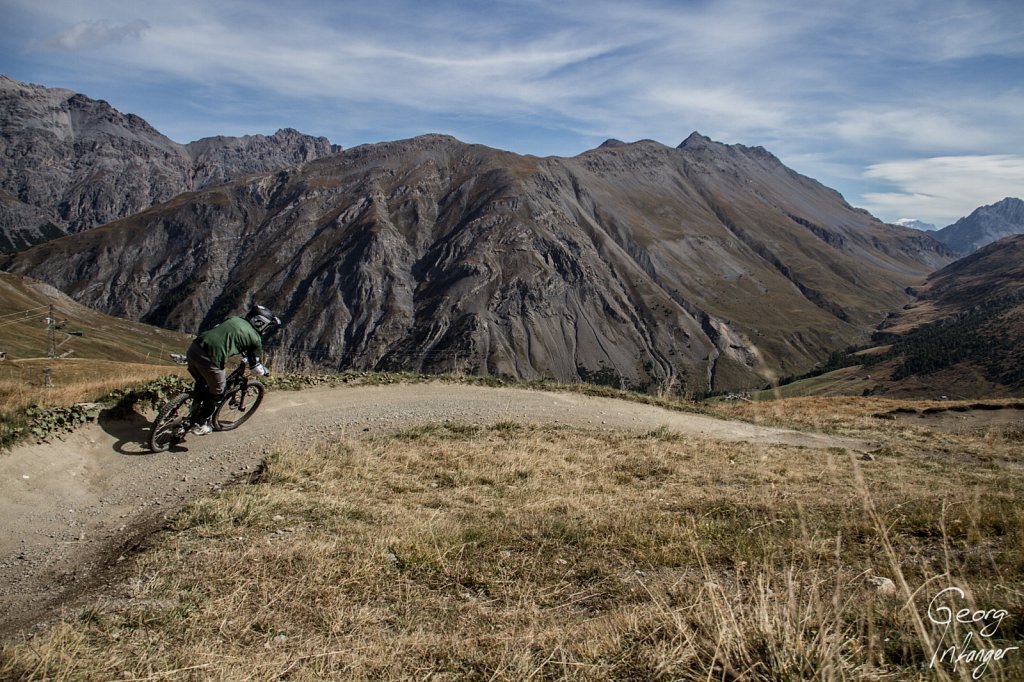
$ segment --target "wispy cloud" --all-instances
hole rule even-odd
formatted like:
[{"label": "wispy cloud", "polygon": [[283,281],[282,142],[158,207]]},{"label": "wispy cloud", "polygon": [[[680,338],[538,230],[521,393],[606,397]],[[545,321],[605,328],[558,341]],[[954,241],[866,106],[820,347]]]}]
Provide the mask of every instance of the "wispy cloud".
[{"label": "wispy cloud", "polygon": [[[990,0],[980,3],[969,0],[957,0],[933,3],[919,0],[918,11],[919,20],[912,25],[913,39],[908,42],[917,59],[945,61],[967,59],[996,55],[1005,56],[1024,56],[1024,30],[1020,21],[1020,4],[1015,0]],[[889,18],[885,30],[906,32],[907,26],[899,22],[905,14],[899,13]],[[895,8],[899,3],[891,3],[888,7]]]},{"label": "wispy cloud", "polygon": [[651,103],[657,103],[662,113],[670,111],[681,112],[691,111],[699,112],[701,116],[726,117],[740,121],[743,125],[753,127],[776,127],[785,124],[785,113],[777,109],[773,102],[741,91],[728,85],[708,86],[695,84],[689,87],[670,87],[654,89],[646,93],[646,99]]},{"label": "wispy cloud", "polygon": [[53,37],[46,42],[47,46],[61,50],[72,51],[101,48],[108,45],[121,43],[128,40],[137,40],[145,30],[149,28],[149,24],[142,20],[136,20],[127,24],[113,25],[101,20],[88,20],[79,23]]},{"label": "wispy cloud", "polygon": [[953,156],[888,162],[871,165],[866,172],[867,177],[889,183],[895,187],[895,191],[865,193],[866,208],[884,215],[899,215],[917,218],[943,227],[954,222],[974,208],[994,203],[1006,197],[1020,197],[1024,188],[1024,155],[992,155],[988,156]]},{"label": "wispy cloud", "polygon": [[849,143],[861,145],[881,145],[919,151],[933,151],[937,150],[960,151],[990,147],[999,143],[999,133],[972,124],[971,118],[960,112],[948,114],[923,105],[904,109],[860,109],[838,114],[835,124],[836,135]]}]

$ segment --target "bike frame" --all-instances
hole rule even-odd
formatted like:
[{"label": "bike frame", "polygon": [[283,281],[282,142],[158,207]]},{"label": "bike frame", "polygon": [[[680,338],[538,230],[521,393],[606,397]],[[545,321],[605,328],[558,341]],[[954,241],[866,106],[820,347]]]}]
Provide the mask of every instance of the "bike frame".
[{"label": "bike frame", "polygon": [[[214,412],[222,405],[227,396],[237,387],[242,387],[242,399],[240,403],[240,410],[244,411],[245,390],[249,383],[249,378],[246,373],[247,363],[243,358],[240,363],[226,378],[224,391],[220,398],[215,401]],[[199,382],[195,381],[192,391],[191,406],[189,412],[187,429],[195,424],[195,415],[199,408],[201,400]]]},{"label": "bike frame", "polygon": [[[227,431],[236,428],[248,419],[263,400],[264,386],[258,381],[250,379],[246,372],[248,366],[244,359],[226,378],[224,394],[216,401],[212,419],[214,429],[218,431]],[[181,442],[196,422],[196,414],[202,401],[200,393],[200,383],[198,379],[190,392],[180,394],[170,399],[161,410],[153,424],[150,437],[150,447],[155,451],[166,450],[170,442]],[[172,416],[179,407],[186,408],[175,424]],[[165,431],[165,427],[172,425],[171,431]],[[222,410],[226,407],[228,411],[222,416]],[[170,440],[164,440],[169,433]],[[228,420],[224,421],[224,416],[228,416]],[[255,393],[249,390],[254,387]]]}]

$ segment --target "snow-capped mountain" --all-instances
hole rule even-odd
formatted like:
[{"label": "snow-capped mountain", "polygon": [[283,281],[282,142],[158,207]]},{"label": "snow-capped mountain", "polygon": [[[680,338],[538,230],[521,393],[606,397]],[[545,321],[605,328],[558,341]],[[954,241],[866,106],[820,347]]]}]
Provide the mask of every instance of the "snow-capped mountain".
[{"label": "snow-capped mountain", "polygon": [[936,225],[912,218],[902,218],[897,220],[896,220],[894,224],[904,227],[925,231],[934,231],[939,229]]}]

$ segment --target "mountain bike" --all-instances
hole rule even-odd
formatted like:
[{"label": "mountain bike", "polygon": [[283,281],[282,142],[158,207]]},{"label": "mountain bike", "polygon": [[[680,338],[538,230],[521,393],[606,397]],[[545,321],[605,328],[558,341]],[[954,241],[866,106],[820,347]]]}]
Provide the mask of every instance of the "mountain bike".
[{"label": "mountain bike", "polygon": [[[227,431],[235,429],[249,419],[262,402],[265,390],[265,385],[246,376],[247,362],[243,359],[237,368],[227,376],[225,392],[217,405],[211,420],[214,431]],[[201,403],[197,389],[174,396],[161,408],[151,427],[149,445],[153,452],[165,451],[183,441],[195,423],[195,416]]]}]

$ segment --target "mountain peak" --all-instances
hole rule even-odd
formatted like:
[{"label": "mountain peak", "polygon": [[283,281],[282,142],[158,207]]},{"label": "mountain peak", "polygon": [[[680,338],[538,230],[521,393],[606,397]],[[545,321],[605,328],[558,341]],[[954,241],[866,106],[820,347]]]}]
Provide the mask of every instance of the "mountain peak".
[{"label": "mountain peak", "polygon": [[588,150],[590,151],[625,148],[631,149],[652,148],[666,149],[665,145],[655,140],[647,138],[641,139],[631,142],[627,142],[614,138],[610,138],[597,147],[595,150]]},{"label": "mountain peak", "polygon": [[705,136],[696,131],[694,131],[681,143],[676,147],[679,149],[695,149],[704,148],[716,143],[710,138]]},{"label": "mountain peak", "polygon": [[1007,197],[996,203],[977,208],[969,215],[935,233],[935,237],[960,254],[966,255],[988,244],[1010,235],[1024,234],[1024,201],[1018,198]]},{"label": "mountain peak", "polygon": [[976,209],[975,213],[992,213],[1013,216],[1024,214],[1024,200],[1019,198],[1007,197],[995,203]]},{"label": "mountain peak", "polygon": [[[878,311],[896,308],[908,300],[905,290],[945,260],[931,240],[881,225],[844,204],[836,193],[797,174],[782,172],[743,146],[713,142],[697,134],[689,142],[705,151],[679,150],[645,139],[571,158],[535,159],[437,134],[358,147],[328,163],[312,163],[272,177],[261,175],[195,192],[89,234],[75,235],[12,256],[7,267],[79,293],[93,282],[118,282],[118,290],[94,287],[80,299],[130,317],[187,329],[200,329],[254,299],[267,301],[303,330],[302,345],[324,349],[316,361],[336,367],[454,370],[526,379],[599,380],[636,388],[655,387],[671,379],[682,391],[698,392],[760,384],[777,376],[775,368],[808,369],[832,351],[863,340],[877,322]],[[216,148],[199,167],[215,172],[232,149]],[[193,254],[217,238],[217,264]],[[126,262],[148,277],[118,277]],[[240,265],[210,276],[220,262]],[[254,239],[267,247],[256,251],[245,246]],[[253,138],[248,143],[261,150],[267,139]]]},{"label": "mountain peak", "polygon": [[[19,248],[69,232],[76,232],[128,216],[185,192],[252,173],[266,172],[303,163],[341,151],[325,138],[308,136],[286,127],[271,136],[214,137],[183,145],[168,139],[138,115],[120,112],[107,102],[68,90],[24,83],[0,75],[0,117],[3,121],[3,138],[0,142],[0,163],[6,171],[0,182],[0,250]],[[74,163],[54,163],[54,159],[74,159]]]},{"label": "mountain peak", "polygon": [[728,144],[715,141],[694,130],[676,149],[691,151],[699,151],[710,150],[722,154],[736,154],[763,159],[776,163],[781,164],[778,158],[762,146],[751,147],[740,144]]}]

